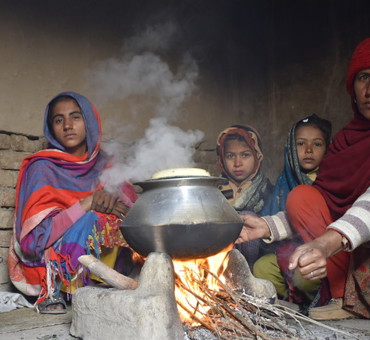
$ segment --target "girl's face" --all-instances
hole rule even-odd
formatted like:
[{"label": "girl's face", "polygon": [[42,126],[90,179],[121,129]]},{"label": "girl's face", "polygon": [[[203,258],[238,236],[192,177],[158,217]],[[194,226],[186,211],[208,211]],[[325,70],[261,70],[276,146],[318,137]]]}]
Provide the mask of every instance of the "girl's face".
[{"label": "girl's face", "polygon": [[370,120],[370,69],[365,69],[359,72],[358,72],[355,78],[354,83],[354,90],[356,98],[356,103],[359,111],[366,119]]},{"label": "girl's face", "polygon": [[84,121],[80,108],[74,100],[67,100],[58,101],[54,106],[50,114],[52,128],[54,133],[54,135],[58,142],[65,147],[66,151],[72,155],[81,156],[87,151],[86,137],[86,133]]},{"label": "girl's face", "polygon": [[314,126],[306,125],[308,126],[301,126],[296,130],[295,135],[296,146],[298,155],[299,162],[301,169],[305,172],[309,172],[317,168],[325,155],[327,146],[325,140],[323,132],[318,128]]},{"label": "girl's face", "polygon": [[251,148],[245,142],[237,140],[230,140],[226,141],[224,151],[224,165],[228,174],[235,182],[240,183],[242,182],[251,175],[255,167],[256,160],[253,153]]}]

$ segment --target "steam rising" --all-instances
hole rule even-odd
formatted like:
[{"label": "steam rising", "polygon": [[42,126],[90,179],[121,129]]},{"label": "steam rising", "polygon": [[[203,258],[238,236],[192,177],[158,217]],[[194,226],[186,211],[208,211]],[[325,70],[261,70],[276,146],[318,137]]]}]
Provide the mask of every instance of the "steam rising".
[{"label": "steam rising", "polygon": [[[148,123],[148,127],[143,138],[132,144],[126,152],[126,158],[122,163],[122,156],[117,152],[120,148],[114,143],[107,146],[106,151],[114,156],[115,162],[113,166],[102,174],[101,179],[108,190],[114,191],[118,185],[128,180],[137,181],[149,179],[154,172],[168,168],[195,166],[192,158],[195,145],[200,142],[205,134],[198,130],[192,130],[184,131],[169,123],[175,121],[178,117],[180,108],[184,101],[191,96],[196,87],[195,83],[198,76],[198,67],[190,55],[184,54],[175,74],[168,65],[157,53],[169,49],[176,33],[175,25],[169,24],[148,28],[142,33],[127,40],[123,49],[123,55],[117,58],[111,58],[101,62],[93,69],[88,72],[88,80],[97,101],[101,106],[113,100],[123,100],[132,96],[141,97],[143,102],[150,102],[150,107],[153,111],[153,116]],[[144,105],[140,106],[141,100],[133,110],[140,118]],[[146,125],[146,121],[140,123]]]}]

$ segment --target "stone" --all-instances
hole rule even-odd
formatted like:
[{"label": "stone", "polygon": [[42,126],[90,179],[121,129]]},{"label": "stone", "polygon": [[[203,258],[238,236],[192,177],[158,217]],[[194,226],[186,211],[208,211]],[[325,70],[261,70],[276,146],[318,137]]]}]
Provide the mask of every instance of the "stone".
[{"label": "stone", "polygon": [[94,287],[84,287],[76,290],[72,299],[72,323],[70,332],[73,336],[88,340],[98,340],[102,339],[117,340],[133,339],[142,340],[154,339],[171,340],[184,339],[184,330],[178,313],[174,290],[174,273],[172,259],[165,253],[151,253],[146,260],[140,274],[138,288],[134,290],[123,290]]},{"label": "stone", "polygon": [[269,302],[274,304],[277,300],[277,293],[275,288],[273,284],[269,281],[254,277],[252,273],[246,260],[239,250],[234,249],[229,252],[229,261],[225,270],[223,274],[225,278],[225,283],[231,288],[237,290],[243,290],[248,295],[267,300]]}]

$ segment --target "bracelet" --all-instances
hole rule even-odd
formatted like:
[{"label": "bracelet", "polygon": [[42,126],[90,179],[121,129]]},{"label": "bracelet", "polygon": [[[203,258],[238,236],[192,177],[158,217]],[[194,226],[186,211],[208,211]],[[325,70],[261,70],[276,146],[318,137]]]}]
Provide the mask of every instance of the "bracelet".
[{"label": "bracelet", "polygon": [[350,251],[350,243],[346,236],[342,233],[335,229],[330,229],[336,231],[337,233],[341,235],[342,239],[341,240],[341,247],[342,245],[341,249],[344,251]]},{"label": "bracelet", "polygon": [[341,242],[342,246],[342,250],[347,251],[351,250],[350,249],[350,243],[347,238],[343,235],[341,233],[342,237],[342,241]]}]

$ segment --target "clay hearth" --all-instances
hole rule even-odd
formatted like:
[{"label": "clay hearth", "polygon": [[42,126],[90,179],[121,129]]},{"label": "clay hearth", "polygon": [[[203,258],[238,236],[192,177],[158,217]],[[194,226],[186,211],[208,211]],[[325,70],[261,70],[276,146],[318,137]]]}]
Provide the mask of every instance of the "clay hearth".
[{"label": "clay hearth", "polygon": [[[184,329],[178,313],[175,297],[173,262],[170,257],[163,253],[151,253],[145,262],[138,281],[138,287],[134,290],[122,290],[111,288],[86,287],[78,289],[73,295],[72,304],[72,324],[70,332],[73,336],[88,340],[108,339],[112,340],[137,339],[154,339],[169,340],[184,339]],[[226,284],[234,289],[244,289],[247,294],[272,300],[276,299],[276,292],[274,286],[268,281],[257,279],[252,275],[245,259],[237,249],[229,252],[229,263],[225,272]]]}]

